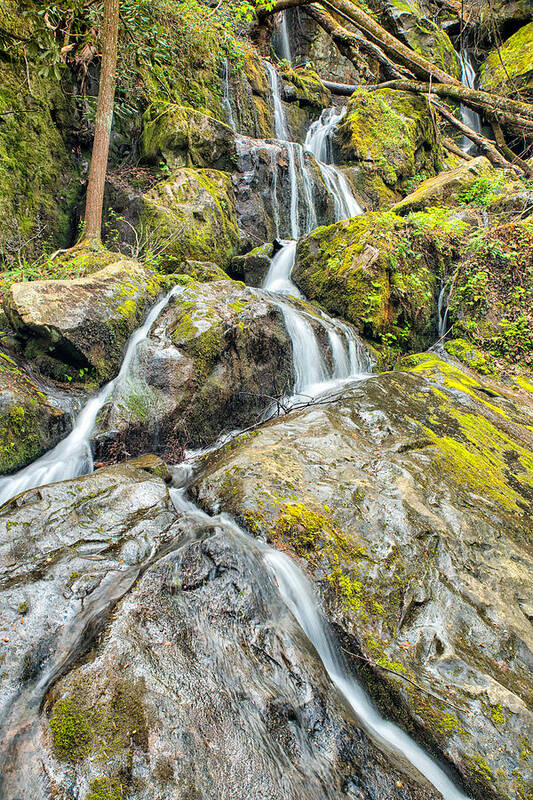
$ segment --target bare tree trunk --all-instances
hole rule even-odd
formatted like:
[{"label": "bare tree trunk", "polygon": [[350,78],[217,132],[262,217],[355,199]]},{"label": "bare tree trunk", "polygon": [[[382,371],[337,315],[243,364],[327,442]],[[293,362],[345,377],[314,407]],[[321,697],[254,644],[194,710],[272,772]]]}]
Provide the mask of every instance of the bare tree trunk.
[{"label": "bare tree trunk", "polygon": [[119,0],[104,0],[104,17],[102,39],[102,61],[101,65],[94,139],[87,188],[85,215],[85,227],[82,238],[83,242],[100,241],[101,237],[103,202],[111,133],[116,82],[116,69],[118,48]]},{"label": "bare tree trunk", "polygon": [[444,148],[459,158],[467,162],[473,160],[473,156],[466,153],[461,150],[454,141],[449,138],[442,138],[442,144]]},{"label": "bare tree trunk", "polygon": [[500,124],[497,119],[489,115],[489,120],[498,146],[501,151],[512,164],[517,164],[524,173],[529,177],[533,177],[533,170],[526,161],[521,158],[512,151],[507,144],[505,137]]}]

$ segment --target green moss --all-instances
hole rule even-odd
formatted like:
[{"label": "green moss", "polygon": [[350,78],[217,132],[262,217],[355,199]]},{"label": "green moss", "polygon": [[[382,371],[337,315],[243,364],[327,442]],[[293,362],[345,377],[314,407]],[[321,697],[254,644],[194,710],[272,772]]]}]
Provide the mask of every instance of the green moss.
[{"label": "green moss", "polygon": [[91,737],[91,729],[88,723],[86,713],[71,700],[60,700],[54,706],[53,713],[50,719],[50,726],[55,753],[60,758],[73,761],[83,758],[89,751],[89,745]]},{"label": "green moss", "polygon": [[469,367],[476,370],[482,374],[489,375],[495,372],[494,367],[488,362],[486,357],[478,350],[463,339],[455,339],[445,343],[445,348],[448,353],[456,358]]},{"label": "green moss", "polygon": [[338,130],[338,136],[345,161],[358,163],[365,169],[375,170],[388,187],[401,186],[416,174],[424,170],[430,176],[439,168],[440,151],[431,120],[423,101],[406,92],[385,89],[370,93],[362,89],[356,89],[349,102],[346,115]]},{"label": "green moss", "polygon": [[86,796],[85,800],[123,800],[124,796],[121,783],[118,778],[112,778],[104,777],[93,780],[90,785],[88,794]]},{"label": "green moss", "polygon": [[493,721],[496,726],[504,725],[506,720],[503,712],[502,706],[499,704],[491,707],[491,716]]},{"label": "green moss", "polygon": [[524,99],[530,99],[533,94],[533,21],[522,27],[500,46],[489,54],[482,66],[480,72],[480,88],[490,91],[505,94],[510,92],[515,93],[517,89],[522,90]]},{"label": "green moss", "polygon": [[473,756],[466,756],[469,762],[471,775],[477,783],[491,783],[493,780],[493,774],[485,758],[475,753]]},{"label": "green moss", "polygon": [[147,746],[147,725],[142,700],[144,691],[143,684],[121,679],[109,686],[105,698],[96,703],[91,700],[87,688],[80,684],[72,695],[57,701],[53,706],[50,719],[50,725],[55,752],[58,757],[66,760],[77,761],[89,756],[106,762],[113,754],[127,750],[134,744],[145,750]]}]

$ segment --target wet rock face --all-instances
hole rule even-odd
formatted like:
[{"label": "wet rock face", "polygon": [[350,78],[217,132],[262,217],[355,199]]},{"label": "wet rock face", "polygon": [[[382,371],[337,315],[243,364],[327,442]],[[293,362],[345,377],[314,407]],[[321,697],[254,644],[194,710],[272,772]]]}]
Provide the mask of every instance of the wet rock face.
[{"label": "wet rock face", "polygon": [[129,375],[113,396],[112,403],[103,412],[99,426],[101,432],[108,431],[97,443],[98,457],[108,457],[110,443],[117,440],[123,443],[125,451],[131,453],[155,449],[177,458],[178,447],[204,445],[215,439],[222,431],[255,423],[270,403],[269,397],[284,395],[292,379],[291,350],[280,312],[270,299],[258,296],[240,284],[227,280],[201,284],[189,279],[154,325],[149,338],[139,346]]},{"label": "wet rock face", "polygon": [[[232,175],[240,234],[240,252],[245,253],[277,238],[291,238],[291,193],[290,154],[286,145],[276,142],[253,140],[239,136],[237,168]],[[301,146],[293,145],[292,150],[295,166],[295,178],[298,189],[298,201],[296,214],[301,232],[309,230],[317,224],[328,224],[334,221],[333,203],[312,154],[302,152]],[[308,192],[303,188],[304,179],[308,181]]]},{"label": "wet rock face", "polygon": [[113,376],[118,370],[127,340],[131,334],[141,323],[145,312],[160,292],[160,283],[155,274],[137,262],[123,259],[109,265],[87,277],[69,280],[46,280],[12,284],[4,298],[4,309],[12,325],[23,338],[33,340],[33,345],[79,368],[92,368],[100,382]]},{"label": "wet rock face", "polygon": [[110,787],[119,795],[151,800],[181,797],[199,797],[218,800],[221,796],[279,800],[358,798],[373,800],[395,796],[405,800],[433,800],[437,795],[411,782],[381,756],[345,714],[316,657],[281,601],[274,580],[251,545],[219,524],[193,523],[190,535],[199,539],[177,549],[151,566],[126,598],[121,602],[93,658],[74,669],[50,690],[40,723],[41,752],[50,788],[34,797],[47,798],[68,782],[76,794]]},{"label": "wet rock face", "polygon": [[[262,534],[282,548],[290,548],[313,575],[349,651],[365,656],[367,681],[382,709],[444,753],[460,770],[472,796],[523,800],[532,785],[528,746],[533,731],[532,698],[531,560],[533,483],[531,424],[533,416],[533,396],[480,383],[471,373],[429,354],[413,359],[411,372],[392,372],[373,377],[335,403],[301,412],[272,423],[211,467],[194,490],[203,507],[229,511],[257,534]],[[416,687],[384,668],[414,680]]]},{"label": "wet rock face", "polygon": [[[2,637],[2,669],[0,675],[0,713],[3,735],[0,757],[4,782],[0,787],[1,797],[41,796],[39,784],[17,784],[34,767],[26,761],[40,704],[48,687],[81,656],[87,651],[106,623],[115,604],[132,586],[143,568],[166,543],[180,537],[180,531],[172,528],[176,518],[163,480],[132,465],[121,465],[74,480],[26,492],[3,507],[0,517],[0,559],[2,566],[0,593]],[[23,730],[20,762],[12,736]]]}]

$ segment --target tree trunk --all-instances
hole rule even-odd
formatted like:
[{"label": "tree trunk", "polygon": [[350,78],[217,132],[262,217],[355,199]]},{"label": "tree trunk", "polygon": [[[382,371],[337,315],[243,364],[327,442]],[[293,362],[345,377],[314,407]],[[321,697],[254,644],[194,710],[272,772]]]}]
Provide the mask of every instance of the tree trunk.
[{"label": "tree trunk", "polygon": [[459,120],[446,108],[431,98],[430,103],[437,111],[440,115],[455,127],[482,150],[487,158],[495,167],[502,168],[508,168],[512,166],[501,154],[497,149],[492,142],[482,135],[474,131]]},{"label": "tree trunk", "polygon": [[332,15],[323,10],[317,3],[303,7],[304,12],[318,23],[330,36],[342,55],[352,62],[356,69],[361,69],[361,61],[358,56],[360,49],[372,58],[376,59],[383,67],[386,74],[399,79],[405,78],[405,71],[393,63],[385,54],[380,47],[370,42],[357,31],[349,31],[337,22]]},{"label": "tree trunk", "polygon": [[439,96],[450,97],[466,105],[476,111],[486,114],[495,113],[499,122],[505,122],[527,128],[529,137],[533,128],[533,104],[521,102],[499,95],[478,90],[473,90],[461,85],[450,85],[439,83],[432,84],[406,80],[394,80],[368,88],[373,90],[384,88],[401,89],[426,94],[430,91]]},{"label": "tree trunk", "polygon": [[116,69],[118,48],[119,0],[104,0],[104,17],[102,39],[102,61],[101,65],[94,139],[88,181],[84,222],[85,226],[82,237],[83,242],[101,241],[103,201],[109,151],[116,81]]}]

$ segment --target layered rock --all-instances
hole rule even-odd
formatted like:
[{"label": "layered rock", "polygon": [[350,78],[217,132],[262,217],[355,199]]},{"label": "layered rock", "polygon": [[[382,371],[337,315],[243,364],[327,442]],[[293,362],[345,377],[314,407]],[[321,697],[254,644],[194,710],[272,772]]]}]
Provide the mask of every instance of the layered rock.
[{"label": "layered rock", "polygon": [[148,339],[138,346],[134,362],[123,384],[117,387],[110,405],[100,416],[100,430],[103,435],[97,446],[99,457],[109,454],[110,441],[121,442],[127,452],[140,452],[155,448],[170,455],[176,461],[181,448],[209,444],[222,432],[254,423],[271,403],[271,398],[283,395],[292,381],[292,364],[290,346],[279,309],[274,302],[233,281],[218,281],[202,284],[184,278],[184,284],[154,325]]},{"label": "layered rock", "polygon": [[360,384],[335,403],[299,412],[265,427],[250,440],[234,443],[232,451],[219,461],[212,460],[194,493],[205,508],[231,512],[253,532],[292,552],[314,578],[342,638],[347,657],[353,654],[353,669],[364,674],[380,707],[447,757],[459,768],[471,796],[515,800],[525,798],[533,785],[527,743],[532,734],[531,552],[533,471],[531,425],[533,418],[533,395],[481,382],[471,373],[430,353],[414,358],[409,371],[385,373]]},{"label": "layered rock", "polygon": [[134,329],[140,325],[147,309],[161,291],[161,283],[157,275],[137,262],[124,259],[112,263],[86,277],[69,280],[46,280],[12,284],[4,298],[4,309],[12,325],[23,338],[30,341],[32,355],[39,351],[55,355],[78,369],[91,369],[99,382],[112,377],[118,370],[127,340]]}]

